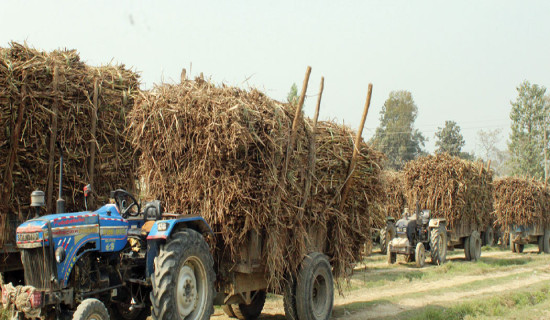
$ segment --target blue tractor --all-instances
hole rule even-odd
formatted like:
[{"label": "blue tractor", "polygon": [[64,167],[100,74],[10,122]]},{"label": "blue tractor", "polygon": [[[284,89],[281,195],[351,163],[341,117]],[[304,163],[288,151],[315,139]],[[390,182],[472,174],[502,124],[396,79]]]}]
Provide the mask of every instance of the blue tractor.
[{"label": "blue tractor", "polygon": [[[25,285],[15,287],[11,284],[2,284],[2,303],[11,309],[15,319],[27,318],[88,320],[121,319],[127,320],[148,318],[168,320],[183,319],[209,319],[213,311],[215,273],[210,248],[206,240],[213,232],[201,216],[169,214],[164,213],[158,200],[142,205],[131,193],[119,189],[110,193],[110,202],[94,211],[64,213],[64,203],[60,193],[56,214],[35,217],[17,227],[16,239],[24,268]],[[31,196],[31,206],[39,208],[45,204],[43,191],[35,191]],[[85,200],[90,189],[85,188]]]}]

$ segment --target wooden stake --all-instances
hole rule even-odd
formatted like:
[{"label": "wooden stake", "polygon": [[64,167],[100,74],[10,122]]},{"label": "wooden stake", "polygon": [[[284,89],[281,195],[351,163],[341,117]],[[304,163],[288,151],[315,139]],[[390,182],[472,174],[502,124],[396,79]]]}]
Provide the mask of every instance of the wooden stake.
[{"label": "wooden stake", "polygon": [[308,84],[311,71],[311,67],[308,65],[306,72],[305,78],[304,79],[301,93],[300,97],[293,121],[291,131],[285,162],[283,181],[286,181],[286,173],[288,169],[288,166],[291,154],[294,147],[294,143],[295,143],[298,124],[304,102]]},{"label": "wooden stake", "polygon": [[51,122],[52,123],[50,139],[49,148],[48,173],[47,196],[46,200],[47,206],[47,212],[52,214],[53,210],[53,205],[54,203],[53,194],[55,171],[55,156],[56,152],[55,144],[57,140],[58,115],[59,111],[59,98],[58,87],[59,71],[57,66],[54,67],[53,83],[52,83],[55,95],[52,111],[53,111]]},{"label": "wooden stake", "polygon": [[369,83],[368,90],[367,99],[365,105],[364,110],[359,128],[356,137],[354,145],[354,149],[348,170],[348,174],[341,194],[340,211],[344,210],[345,203],[349,189],[352,180],[352,176],[354,172],[360,145],[361,138],[364,126],[370,105],[373,85]]},{"label": "wooden stake", "polygon": [[[95,160],[97,144],[96,134],[97,128],[97,115],[99,107],[98,95],[99,91],[97,78],[94,84],[93,98],[92,119],[92,124],[91,133],[92,135],[90,143],[90,161],[89,174],[88,172],[89,178],[89,182],[92,188],[92,191],[95,190],[94,182],[95,166]],[[94,197],[90,196],[88,200],[88,205],[93,208],[93,201]]]},{"label": "wooden stake", "polygon": [[[317,103],[313,120],[312,134],[310,142],[309,151],[309,161],[308,174],[306,180],[304,199],[300,208],[304,209],[307,203],[309,195],[311,191],[312,180],[315,172],[316,150],[316,132],[319,113],[322,95],[324,87],[324,77],[322,77],[321,80],[320,88]],[[303,210],[299,212],[303,215]]]}]

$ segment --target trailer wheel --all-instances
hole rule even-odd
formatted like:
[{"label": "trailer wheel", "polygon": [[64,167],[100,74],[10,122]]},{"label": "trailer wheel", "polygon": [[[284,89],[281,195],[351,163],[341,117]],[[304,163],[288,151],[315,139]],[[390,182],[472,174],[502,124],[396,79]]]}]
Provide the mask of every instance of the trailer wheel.
[{"label": "trailer wheel", "polygon": [[298,320],[297,314],[296,297],[296,280],[294,276],[290,276],[288,282],[284,287],[283,294],[283,303],[286,319],[291,320]]},{"label": "trailer wheel", "polygon": [[544,230],[543,241],[543,252],[547,254],[550,253],[550,229],[546,229]]},{"label": "trailer wheel", "polygon": [[432,264],[436,264],[439,265],[443,264],[446,260],[447,245],[446,232],[445,228],[435,228],[431,230],[430,238],[431,258]]},{"label": "trailer wheel", "polygon": [[469,236],[464,238],[464,247],[465,257],[466,261],[471,261],[470,242],[470,238]]},{"label": "trailer wheel", "polygon": [[481,239],[479,231],[475,230],[473,230],[469,238],[470,240],[470,261],[477,261],[480,259],[481,255]]},{"label": "trailer wheel", "polygon": [[509,238],[510,248],[513,253],[517,252],[516,249],[516,245],[514,241],[515,239],[515,234],[516,233],[512,232],[509,234]]},{"label": "trailer wheel", "polygon": [[334,294],[332,269],[328,259],[324,254],[317,252],[307,254],[302,262],[297,276],[296,293],[296,303],[298,320],[325,320],[330,319],[332,313]]},{"label": "trailer wheel", "polygon": [[213,311],[213,303],[215,274],[213,268],[213,259],[208,245],[201,234],[191,229],[182,229],[172,233],[165,244],[161,245],[158,256],[154,259],[154,271],[151,278],[152,290],[150,297],[153,307],[152,320],[168,320],[185,319],[204,320],[209,319]]},{"label": "trailer wheel", "polygon": [[490,225],[483,234],[483,245],[493,246],[494,244],[494,238],[495,238],[494,234],[494,230]]},{"label": "trailer wheel", "polygon": [[388,264],[395,264],[396,262],[397,257],[397,253],[393,252],[388,248],[387,253],[387,260]]},{"label": "trailer wheel", "polygon": [[110,320],[109,314],[105,306],[102,302],[97,299],[93,298],[88,298],[81,302],[78,306],[76,310],[73,315],[73,320]]},{"label": "trailer wheel", "polygon": [[425,264],[425,259],[426,257],[425,252],[425,248],[423,244],[424,243],[419,242],[416,247],[415,252],[415,258],[416,266],[420,268],[422,268]]},{"label": "trailer wheel", "polygon": [[231,304],[225,304],[221,306],[222,309],[227,316],[231,318],[236,318],[236,316],[234,312],[233,307]]}]

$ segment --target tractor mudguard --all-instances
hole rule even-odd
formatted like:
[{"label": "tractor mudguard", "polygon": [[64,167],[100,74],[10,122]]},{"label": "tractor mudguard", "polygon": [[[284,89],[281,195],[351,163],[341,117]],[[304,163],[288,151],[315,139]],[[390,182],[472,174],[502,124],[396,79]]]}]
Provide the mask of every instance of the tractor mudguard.
[{"label": "tractor mudguard", "polygon": [[429,228],[438,228],[440,226],[446,226],[446,219],[438,218],[434,219],[430,219],[429,224]]},{"label": "tractor mudguard", "polygon": [[161,240],[166,240],[172,233],[176,226],[183,226],[194,230],[203,234],[213,234],[213,231],[207,222],[199,215],[182,215],[181,218],[166,220],[159,220],[154,223],[147,237],[148,249],[147,248],[146,271],[146,276],[150,277],[154,270],[154,259],[158,254],[160,244]]}]

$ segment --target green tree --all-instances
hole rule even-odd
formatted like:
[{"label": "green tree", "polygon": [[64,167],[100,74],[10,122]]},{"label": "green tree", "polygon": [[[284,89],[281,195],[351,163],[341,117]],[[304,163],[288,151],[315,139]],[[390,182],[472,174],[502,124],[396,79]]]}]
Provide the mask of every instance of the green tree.
[{"label": "green tree", "polygon": [[298,92],[298,88],[296,84],[297,83],[293,83],[288,94],[287,95],[287,101],[292,104],[297,104],[299,99]]},{"label": "green tree", "polygon": [[461,156],[461,150],[465,143],[464,139],[460,131],[460,126],[458,126],[456,122],[452,121],[445,121],[445,125],[442,129],[440,126],[435,134],[436,140],[435,144],[437,148],[435,153],[447,153],[453,156]]},{"label": "green tree", "polygon": [[512,108],[510,115],[512,122],[510,138],[508,145],[510,153],[510,165],[512,174],[528,176],[538,178],[544,177],[544,136],[547,132],[550,108],[544,96],[546,91],[545,87],[525,81],[517,87],[518,95],[515,101],[511,102]]},{"label": "green tree", "polygon": [[406,91],[391,91],[380,112],[380,124],[376,131],[374,136],[371,141],[377,148],[386,154],[389,166],[394,169],[401,169],[404,164],[408,161],[416,158],[423,153],[422,148],[426,140],[422,134],[416,129],[414,129],[414,123],[417,117],[418,109],[414,102],[411,92]]}]

